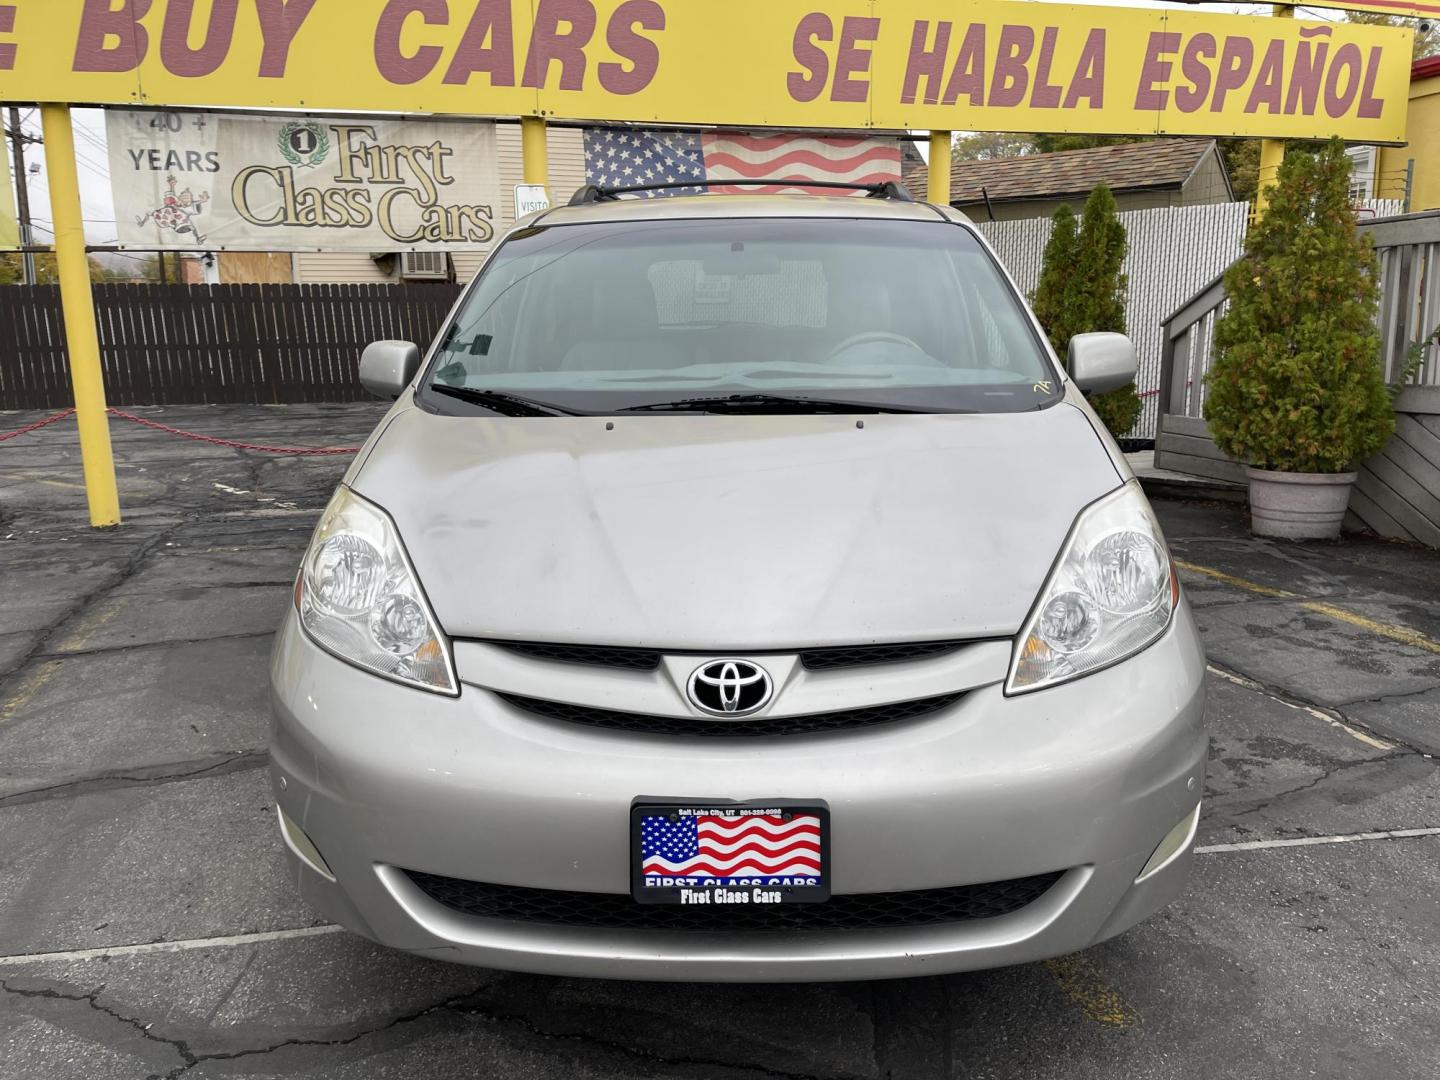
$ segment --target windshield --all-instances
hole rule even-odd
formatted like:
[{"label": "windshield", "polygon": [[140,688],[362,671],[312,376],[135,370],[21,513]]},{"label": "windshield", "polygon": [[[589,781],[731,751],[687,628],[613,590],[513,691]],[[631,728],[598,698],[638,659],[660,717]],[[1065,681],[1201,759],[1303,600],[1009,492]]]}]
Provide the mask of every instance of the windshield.
[{"label": "windshield", "polygon": [[957,226],[913,221],[733,218],[569,225],[524,229],[503,243],[462,305],[431,362],[421,400],[437,412],[484,412],[504,395],[580,412],[605,412],[677,402],[707,410],[709,399],[779,404],[782,411],[805,411],[806,400],[868,404],[920,411],[1020,411],[1042,407],[1059,398],[1059,382],[1017,298],[986,251],[967,230]]}]

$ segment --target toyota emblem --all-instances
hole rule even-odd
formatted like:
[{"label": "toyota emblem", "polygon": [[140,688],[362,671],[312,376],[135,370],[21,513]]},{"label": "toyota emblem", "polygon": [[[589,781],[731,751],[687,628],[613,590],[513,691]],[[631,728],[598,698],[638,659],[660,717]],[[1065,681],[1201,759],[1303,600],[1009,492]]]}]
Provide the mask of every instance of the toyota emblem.
[{"label": "toyota emblem", "polygon": [[689,699],[696,708],[708,714],[724,717],[737,717],[754,713],[769,703],[773,692],[773,683],[769,674],[755,663],[743,659],[726,658],[709,661],[695,669],[689,677],[687,689]]}]

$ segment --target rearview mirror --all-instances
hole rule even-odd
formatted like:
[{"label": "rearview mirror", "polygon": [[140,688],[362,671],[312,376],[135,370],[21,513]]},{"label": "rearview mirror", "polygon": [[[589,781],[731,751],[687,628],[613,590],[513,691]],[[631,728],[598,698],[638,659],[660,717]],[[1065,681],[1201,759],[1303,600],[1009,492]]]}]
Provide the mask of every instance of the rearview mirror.
[{"label": "rearview mirror", "polygon": [[1122,334],[1109,332],[1094,332],[1074,335],[1069,341],[1066,370],[1079,389],[1085,394],[1104,393],[1124,387],[1136,378],[1137,364],[1134,346],[1128,337]]},{"label": "rearview mirror", "polygon": [[420,351],[414,343],[392,340],[383,340],[368,345],[363,351],[359,368],[359,379],[363,387],[374,396],[385,399],[395,399],[406,388],[418,369],[420,361]]}]

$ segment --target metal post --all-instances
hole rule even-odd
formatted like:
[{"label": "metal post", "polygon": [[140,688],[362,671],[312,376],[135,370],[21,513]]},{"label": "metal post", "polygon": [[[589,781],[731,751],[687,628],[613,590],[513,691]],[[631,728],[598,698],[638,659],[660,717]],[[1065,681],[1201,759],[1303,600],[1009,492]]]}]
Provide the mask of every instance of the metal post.
[{"label": "metal post", "polygon": [[522,174],[524,183],[548,187],[548,163],[547,126],[544,118],[534,117],[521,117],[522,156]]},{"label": "metal post", "polygon": [[1407,160],[1402,212],[1407,214],[1411,212],[1411,206],[1415,164],[1415,159],[1412,157]]},{"label": "metal post", "polygon": [[952,133],[948,131],[931,130],[929,137],[929,150],[927,176],[927,201],[939,205],[949,205],[951,188]]},{"label": "metal post", "polygon": [[[33,246],[24,146],[26,140],[23,132],[18,108],[11,106],[9,110],[9,124],[15,175],[17,219],[21,244],[25,247]],[[25,285],[37,284],[34,254],[26,250],[22,257]]]},{"label": "metal post", "polygon": [[[1255,204],[1255,216],[1257,220],[1262,217],[1268,206],[1269,198],[1269,188],[1273,187],[1278,179],[1278,172],[1285,156],[1285,144],[1283,140],[1269,139],[1261,139],[1260,156]],[[1288,4],[1274,4],[1272,8],[1272,17],[1285,18],[1293,18],[1295,8]]]},{"label": "metal post", "polygon": [[85,239],[71,115],[67,104],[46,104],[41,107],[58,273],[82,460],[91,526],[99,527],[119,525],[121,518],[109,431],[98,340]]}]

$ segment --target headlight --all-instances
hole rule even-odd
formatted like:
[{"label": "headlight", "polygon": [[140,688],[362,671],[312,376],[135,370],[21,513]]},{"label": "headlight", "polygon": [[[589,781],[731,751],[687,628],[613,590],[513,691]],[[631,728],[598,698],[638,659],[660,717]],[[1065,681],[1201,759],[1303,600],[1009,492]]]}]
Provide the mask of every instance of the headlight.
[{"label": "headlight", "polygon": [[379,675],[428,690],[453,694],[459,693],[448,648],[390,518],[381,510],[341,485],[324,512],[304,558],[295,598],[302,626],[317,643],[340,658]]},{"label": "headlight", "polygon": [[1099,670],[1136,653],[1156,640],[1166,628],[1179,599],[1179,585],[1157,521],[1134,479],[1115,492],[1090,505],[1079,515],[1033,610],[1019,635],[1006,686],[1007,694],[1040,689]]}]

